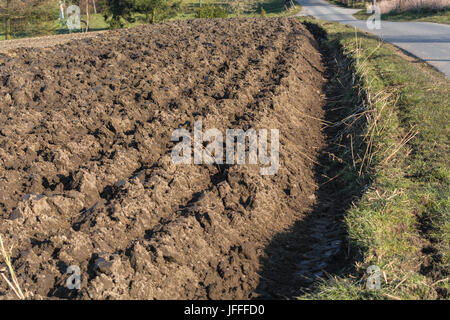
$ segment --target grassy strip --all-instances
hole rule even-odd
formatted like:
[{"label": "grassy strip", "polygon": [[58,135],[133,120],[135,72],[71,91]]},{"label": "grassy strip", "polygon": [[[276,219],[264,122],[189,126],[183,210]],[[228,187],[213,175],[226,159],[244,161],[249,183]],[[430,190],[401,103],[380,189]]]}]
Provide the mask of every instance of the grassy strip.
[{"label": "grassy strip", "polygon": [[[266,11],[266,17],[272,17],[293,16],[300,12],[302,8],[294,0],[295,6],[286,11],[284,0],[264,0],[261,2],[257,0],[253,0],[254,4],[253,9],[240,15],[242,17],[261,17],[260,7]],[[168,20],[195,19],[198,8],[198,1],[194,0],[183,0],[180,12],[174,17]],[[102,14],[98,13],[99,14],[91,14],[89,22],[89,31],[109,30],[109,26]],[[130,28],[141,25],[146,24],[145,19],[145,15],[136,13],[133,17],[135,21],[133,22],[125,22],[124,28]],[[69,30],[61,25],[59,21],[54,21],[52,31],[42,33],[46,35],[57,34],[65,34],[69,33]],[[14,38],[23,38],[32,37],[32,35],[26,34],[16,34]],[[211,1],[203,1],[204,4],[224,3],[222,1],[209,0]],[[0,33],[0,40],[5,40],[5,35]],[[237,17],[237,14],[230,14],[229,17]],[[86,20],[86,16],[82,16],[82,20]]]},{"label": "grassy strip", "polygon": [[[406,21],[427,22],[431,22],[445,24],[450,24],[450,14],[449,10],[435,10],[427,8],[424,8],[420,10],[414,10],[402,12],[396,12],[396,11],[385,14],[382,14],[381,18],[382,20],[398,22]],[[352,1],[340,2],[343,0],[327,0],[329,3],[343,7],[350,8],[365,9],[360,11],[359,11],[353,15],[356,19],[365,20],[372,15],[366,13],[365,7],[370,4],[370,1]]]},{"label": "grassy strip", "polygon": [[[383,14],[381,17],[382,20],[399,22],[405,21],[428,22],[438,23],[445,24],[450,24],[450,10],[439,10],[423,9],[419,11],[392,12],[387,14]],[[356,19],[365,20],[371,15],[367,14],[365,10],[362,10],[353,15]]]},{"label": "grassy strip", "polygon": [[[282,0],[265,0],[262,4],[262,8],[267,12],[267,16],[270,17],[292,16],[300,12],[302,8],[301,7],[295,0],[293,1],[294,5],[294,7],[289,9],[290,10],[285,10],[284,1]],[[256,15],[260,15],[259,11]]]},{"label": "grassy strip", "polygon": [[[329,107],[344,106],[349,114],[343,125],[351,138],[345,148],[341,148],[339,155],[347,164],[344,174],[340,175],[342,185],[354,188],[361,188],[364,192],[360,200],[346,213],[345,220],[348,231],[348,245],[356,261],[322,283],[300,298],[306,299],[425,299],[448,298],[449,289],[450,235],[450,194],[449,141],[450,83],[444,76],[425,64],[402,57],[398,50],[391,45],[382,43],[375,37],[338,24],[315,21],[327,32],[327,39],[321,44],[331,51],[337,47],[342,48],[345,55],[351,61],[350,70],[340,69],[335,81],[341,83],[340,78],[348,77],[349,70],[355,74],[349,86],[343,84],[339,100]],[[371,264],[381,268],[381,290],[370,290],[366,288],[367,269]],[[348,91],[350,90],[359,95],[364,104],[356,106]],[[351,130],[352,126],[360,125],[365,122],[363,131]]]},{"label": "grassy strip", "polygon": [[[257,17],[261,16],[261,8],[265,10],[267,17],[274,17],[291,16],[295,15],[301,11],[301,7],[295,0],[294,3],[295,6],[287,10],[286,11],[284,0],[265,0],[261,1],[257,0],[254,0],[252,6],[253,7],[249,12],[248,10],[239,15],[241,17]],[[198,1],[194,0],[183,0],[181,6],[185,8],[172,20],[189,19],[193,19],[197,16],[195,10],[198,9]],[[225,1],[217,0],[218,1],[213,0],[205,1],[201,2],[206,5],[209,4],[216,4],[220,5]],[[238,15],[234,14],[230,14],[229,18],[238,17]]]},{"label": "grassy strip", "polygon": [[350,1],[342,2],[342,0],[326,0],[329,2],[335,5],[348,8],[365,8],[367,1],[366,2],[362,1]]}]

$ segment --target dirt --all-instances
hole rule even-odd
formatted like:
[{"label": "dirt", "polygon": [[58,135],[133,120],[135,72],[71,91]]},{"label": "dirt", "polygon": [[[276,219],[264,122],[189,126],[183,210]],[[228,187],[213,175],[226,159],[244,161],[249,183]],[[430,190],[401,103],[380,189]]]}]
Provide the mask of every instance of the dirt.
[{"label": "dirt", "polygon": [[59,44],[63,44],[76,39],[84,39],[96,37],[105,32],[106,31],[97,31],[93,32],[81,32],[58,35],[43,36],[39,37],[18,39],[8,40],[4,40],[0,41],[0,53],[7,53],[12,50],[19,48],[42,48],[54,46]]},{"label": "dirt", "polygon": [[[241,19],[180,21],[98,34],[94,37],[43,48],[19,48],[0,55],[0,233],[8,246],[13,245],[13,264],[22,288],[31,299],[58,298],[85,299],[238,299],[281,297],[276,285],[264,286],[263,266],[269,259],[283,265],[278,275],[282,286],[297,289],[299,261],[292,261],[292,252],[305,245],[297,243],[294,247],[273,241],[315,212],[318,188],[316,163],[325,140],[320,119],[324,116],[324,68],[316,40],[296,18],[275,19]],[[276,129],[280,129],[280,169],[275,176],[261,176],[258,165],[175,165],[171,158],[171,133],[178,128],[192,129],[195,120],[202,120],[204,128]],[[74,264],[81,269],[81,289],[72,291],[66,287],[67,269]],[[4,282],[0,282],[0,298],[7,299],[16,297]],[[323,224],[312,232],[316,237],[328,227]]]}]

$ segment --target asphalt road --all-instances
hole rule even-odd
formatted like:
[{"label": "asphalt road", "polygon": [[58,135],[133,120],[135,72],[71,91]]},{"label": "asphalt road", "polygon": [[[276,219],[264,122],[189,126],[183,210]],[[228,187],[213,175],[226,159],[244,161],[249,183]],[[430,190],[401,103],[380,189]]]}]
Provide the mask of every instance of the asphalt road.
[{"label": "asphalt road", "polygon": [[348,24],[377,35],[385,41],[393,44],[407,51],[417,57],[427,62],[445,74],[447,78],[450,78],[450,25],[422,22],[397,22],[381,21],[381,29],[369,29],[365,20],[359,20],[351,16],[361,9],[351,9],[339,7],[331,4],[323,0],[297,0],[303,8],[302,15],[310,15],[319,19]]}]

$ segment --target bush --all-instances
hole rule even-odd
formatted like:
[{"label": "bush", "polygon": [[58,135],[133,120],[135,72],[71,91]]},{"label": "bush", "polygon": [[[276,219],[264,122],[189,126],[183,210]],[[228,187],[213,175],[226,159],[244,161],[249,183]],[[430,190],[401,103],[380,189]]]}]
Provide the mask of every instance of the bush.
[{"label": "bush", "polygon": [[208,19],[217,18],[224,18],[228,17],[228,11],[224,8],[220,6],[209,5],[205,5],[201,7],[197,13],[197,18],[204,18]]},{"label": "bush", "polygon": [[38,5],[33,8],[29,8],[29,14],[27,18],[26,24],[24,28],[25,33],[32,35],[45,35],[54,34],[58,26],[57,22],[56,22],[59,16],[59,8],[54,2],[48,1],[43,1]]},{"label": "bush", "polygon": [[263,8],[261,8],[261,15],[262,17],[266,17],[267,15],[266,10]]},{"label": "bush", "polygon": [[0,33],[4,33],[6,39],[17,37],[51,34],[55,32],[57,26],[56,22],[58,18],[59,8],[57,3],[51,0],[31,0],[25,1],[13,0],[3,1],[0,1],[0,14],[3,18],[0,22]]},{"label": "bush", "polygon": [[103,8],[102,12],[104,16],[105,21],[109,24],[110,29],[116,29],[124,27],[125,23],[123,22],[132,22],[133,18],[132,14],[133,14],[135,7],[135,2],[132,0],[103,0],[101,3]]},{"label": "bush", "polygon": [[155,23],[169,19],[176,16],[179,10],[181,1],[177,0],[135,0],[136,6],[136,11],[145,15],[145,23]]}]

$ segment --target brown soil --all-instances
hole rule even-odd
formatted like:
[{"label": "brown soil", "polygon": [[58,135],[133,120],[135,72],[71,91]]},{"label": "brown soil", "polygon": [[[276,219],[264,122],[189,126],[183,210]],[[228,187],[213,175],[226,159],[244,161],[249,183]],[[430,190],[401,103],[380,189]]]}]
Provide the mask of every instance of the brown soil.
[{"label": "brown soil", "polygon": [[6,53],[12,50],[19,48],[42,48],[54,46],[59,44],[63,44],[70,41],[77,39],[85,39],[99,36],[106,31],[97,31],[93,32],[74,33],[59,35],[44,36],[32,38],[28,38],[9,40],[4,40],[0,41],[0,53]]},{"label": "brown soil", "polygon": [[[320,120],[324,115],[324,68],[316,42],[308,30],[296,19],[242,19],[181,21],[99,34],[95,37],[44,48],[16,49],[0,56],[0,232],[8,245],[14,245],[13,263],[23,290],[32,298],[119,299],[241,299],[290,295],[284,288],[297,288],[301,261],[294,261],[303,245],[294,238],[274,243],[276,237],[290,230],[315,209],[318,186],[315,164],[325,140]],[[195,119],[201,119],[205,128],[280,129],[280,169],[276,176],[260,176],[259,166],[241,166],[173,165],[170,155],[174,143],[169,140],[174,129],[181,128],[191,130]],[[65,287],[67,267],[73,265],[80,266],[82,279],[81,290],[70,290]],[[311,233],[310,242],[334,226],[321,221]],[[262,264],[266,264],[264,272],[278,278],[279,284],[263,285]],[[13,292],[0,280],[0,298],[14,298]],[[278,268],[266,263],[268,258],[277,262]],[[340,244],[324,243],[336,251]]]}]

